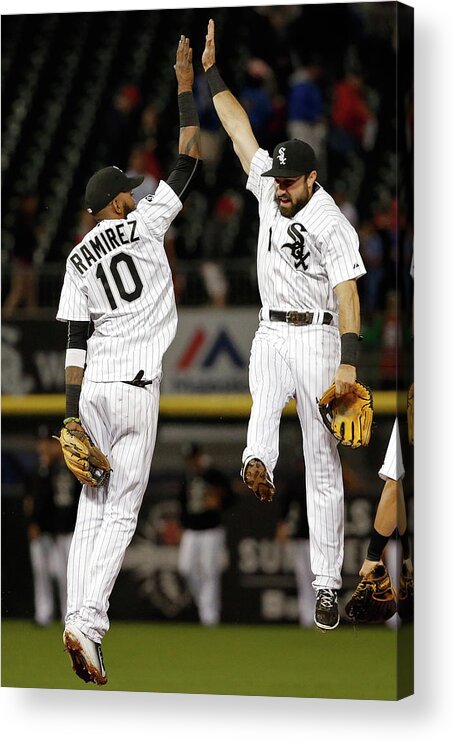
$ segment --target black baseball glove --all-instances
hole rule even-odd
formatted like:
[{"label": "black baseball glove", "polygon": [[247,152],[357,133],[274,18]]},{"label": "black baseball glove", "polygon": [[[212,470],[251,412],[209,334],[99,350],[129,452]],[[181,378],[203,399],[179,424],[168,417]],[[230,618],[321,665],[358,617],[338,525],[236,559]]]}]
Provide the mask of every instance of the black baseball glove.
[{"label": "black baseball glove", "polygon": [[370,573],[359,582],[351,598],[346,605],[345,610],[348,619],[354,623],[368,623],[375,624],[385,622],[394,615],[397,609],[396,594],[391,582],[387,569],[383,564],[378,563]]}]

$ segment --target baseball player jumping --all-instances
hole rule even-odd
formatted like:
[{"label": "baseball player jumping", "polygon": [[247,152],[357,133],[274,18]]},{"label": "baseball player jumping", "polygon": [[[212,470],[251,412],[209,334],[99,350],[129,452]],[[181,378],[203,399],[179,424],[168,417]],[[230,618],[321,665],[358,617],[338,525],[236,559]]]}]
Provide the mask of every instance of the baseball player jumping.
[{"label": "baseball player jumping", "polygon": [[242,475],[246,484],[260,500],[271,500],[275,491],[273,473],[278,458],[279,426],[283,408],[291,398],[295,398],[303,436],[312,570],[315,576],[313,584],[316,594],[314,621],[322,630],[335,629],[339,622],[337,592],[341,585],[344,528],[342,471],[336,441],[322,423],[316,401],[334,380],[338,397],[354,390],[360,325],[360,311],[356,280],[366,272],[360,256],[357,234],[330,196],[318,182],[314,152],[308,144],[296,139],[277,144],[272,157],[258,145],[245,110],[226,86],[217,69],[215,55],[214,22],[210,19],[202,61],[216,111],[248,178],[246,186],[258,200],[260,222],[257,255],[258,282],[262,305],[259,326],[252,344],[249,373],[250,389],[253,401],[242,463]]},{"label": "baseball player jumping", "polygon": [[[101,651],[101,642],[109,627],[108,613],[109,599],[127,548],[135,531],[139,511],[148,480],[156,437],[163,355],[175,336],[177,317],[171,273],[163,244],[164,235],[179,212],[201,165],[199,121],[192,94],[193,80],[192,50],[186,37],[181,36],[176,53],[175,71],[177,80],[180,121],[179,157],[166,182],[161,181],[154,195],[145,197],[137,205],[130,191],[142,183],[143,177],[129,178],[115,166],[104,168],[93,175],[86,187],[86,206],[98,223],[72,251],[68,257],[57,319],[68,322],[68,342],[65,365],[66,393],[66,415],[64,426],[75,431],[85,430],[109,460],[111,471],[107,484],[98,487],[84,485],[81,492],[76,525],[68,562],[68,601],[63,640],[75,671],[84,681],[102,685],[108,681]],[[95,329],[87,341],[90,321]]]}]

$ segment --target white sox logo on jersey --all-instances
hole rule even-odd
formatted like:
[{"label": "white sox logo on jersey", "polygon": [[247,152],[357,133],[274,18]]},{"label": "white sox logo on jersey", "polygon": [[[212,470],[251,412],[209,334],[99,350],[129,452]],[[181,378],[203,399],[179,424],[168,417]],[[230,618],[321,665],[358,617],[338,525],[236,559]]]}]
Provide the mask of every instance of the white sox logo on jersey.
[{"label": "white sox logo on jersey", "polygon": [[295,222],[290,225],[287,230],[288,235],[294,241],[283,244],[282,248],[290,249],[292,257],[294,260],[294,266],[297,270],[301,265],[304,271],[308,270],[308,260],[310,256],[310,252],[308,251],[304,254],[305,242],[304,234],[307,230],[302,224]]}]

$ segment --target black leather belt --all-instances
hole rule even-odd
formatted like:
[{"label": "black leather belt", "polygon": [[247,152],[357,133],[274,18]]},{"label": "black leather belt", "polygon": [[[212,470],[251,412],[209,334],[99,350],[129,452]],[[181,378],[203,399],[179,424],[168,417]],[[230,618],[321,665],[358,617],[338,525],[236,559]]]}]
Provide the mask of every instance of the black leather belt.
[{"label": "black leather belt", "polygon": [[151,380],[143,380],[144,371],[142,370],[140,371],[139,371],[134,379],[129,381],[125,381],[121,382],[124,383],[138,387],[143,388],[147,385],[149,385],[153,383],[153,379]]},{"label": "black leather belt", "polygon": [[[313,323],[314,312],[307,312],[301,313],[294,311],[288,311],[288,312],[273,310],[269,310],[269,319],[272,321],[279,321],[294,325],[308,325]],[[333,318],[332,314],[328,312],[324,312],[322,324],[331,324]]]}]

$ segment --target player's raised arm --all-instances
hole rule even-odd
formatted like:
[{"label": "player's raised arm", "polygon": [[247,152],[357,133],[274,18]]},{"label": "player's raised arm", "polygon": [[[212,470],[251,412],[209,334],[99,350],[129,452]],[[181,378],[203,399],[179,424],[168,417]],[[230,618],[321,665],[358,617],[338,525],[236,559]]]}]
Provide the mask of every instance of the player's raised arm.
[{"label": "player's raised arm", "polygon": [[176,54],[176,62],[174,66],[178,85],[178,98],[180,121],[179,154],[183,154],[198,159],[202,159],[199,119],[195,105],[193,95],[194,72],[192,61],[192,49],[188,38],[183,35],[180,38]]},{"label": "player's raised arm", "polygon": [[176,62],[174,66],[178,87],[178,103],[180,122],[180,130],[178,150],[179,156],[176,164],[167,179],[167,183],[174,191],[180,200],[184,201],[194,183],[198,172],[202,166],[202,157],[199,118],[193,95],[194,72],[192,61],[192,52],[189,39],[182,34],[179,41],[176,54]]},{"label": "player's raised arm", "polygon": [[216,65],[215,44],[215,27],[214,20],[209,20],[205,46],[202,58],[202,64],[206,74],[215,109],[223,127],[232,141],[236,153],[246,174],[249,174],[251,161],[259,146],[253,132],[247,113],[236,98],[228,89],[220,75]]}]

